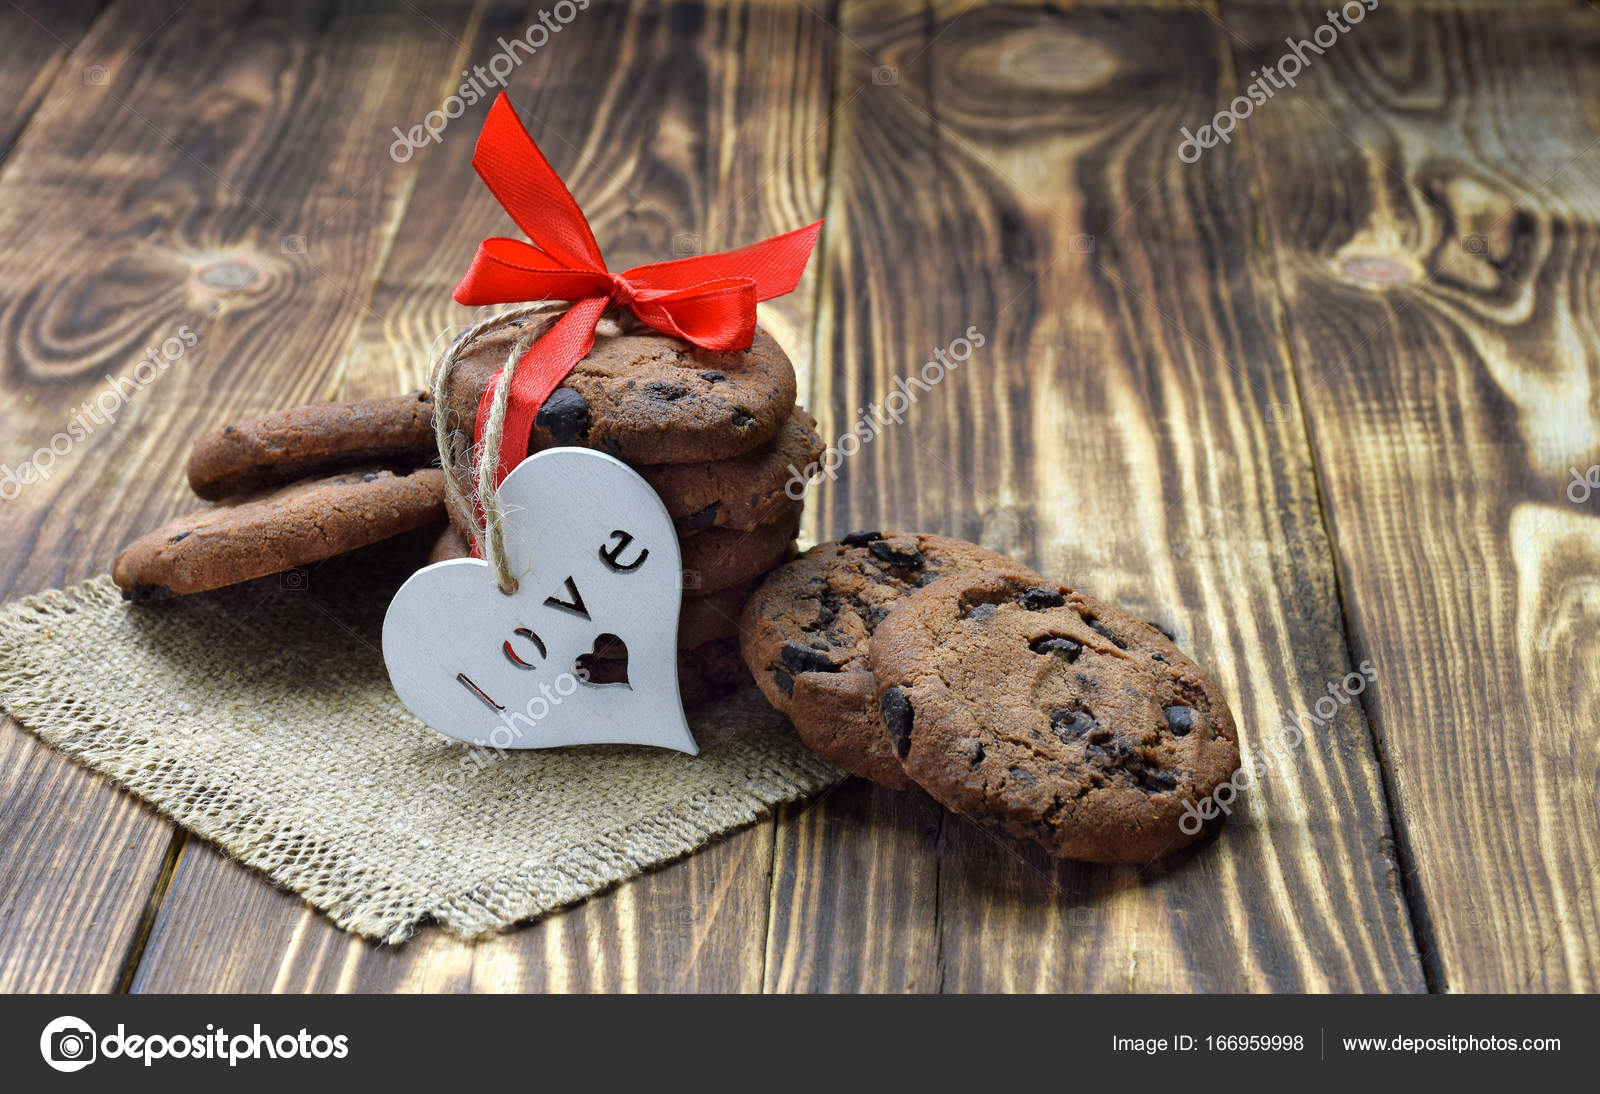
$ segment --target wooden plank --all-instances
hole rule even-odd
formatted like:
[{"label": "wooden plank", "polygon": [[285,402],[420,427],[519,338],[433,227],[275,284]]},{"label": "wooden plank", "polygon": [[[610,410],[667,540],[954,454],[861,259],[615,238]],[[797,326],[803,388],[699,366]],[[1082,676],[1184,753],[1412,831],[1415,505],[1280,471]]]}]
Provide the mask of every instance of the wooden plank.
[{"label": "wooden plank", "polygon": [[[1566,491],[1600,461],[1600,288],[1592,274],[1600,233],[1600,22],[1592,6],[1381,12],[1327,50],[1304,87],[1250,118],[1242,147],[1254,162],[1278,255],[1277,268],[1338,553],[1355,647],[1381,674],[1367,705],[1387,759],[1433,988],[1445,991],[1593,991],[1600,986],[1600,835],[1594,773],[1600,766],[1597,584],[1600,580],[1600,495]],[[1227,3],[1222,17],[1242,38],[1234,68],[1254,67],[1277,53],[1290,17],[1274,8]],[[1322,19],[1317,4],[1296,20],[1301,27]]]},{"label": "wooden plank", "polygon": [[[1281,726],[1351,671],[1309,450],[1241,167],[1222,156],[1189,168],[1176,161],[1177,127],[1207,113],[1229,76],[1218,64],[1219,32],[1202,9],[936,7],[926,19],[866,3],[847,12],[846,37],[865,51],[842,51],[835,235],[830,241],[820,343],[837,365],[817,396],[835,436],[902,377],[974,326],[986,344],[845,466],[829,494],[828,529],[880,523],[979,538],[1160,623],[1215,674],[1238,716],[1247,759],[1263,759],[1267,773],[1244,791],[1219,837],[1142,870],[1065,865],[996,841],[957,817],[912,833],[919,848],[866,890],[859,875],[839,880],[855,903],[870,907],[889,886],[934,887],[916,922],[874,923],[862,916],[830,925],[840,953],[894,930],[913,931],[943,990],[1421,990],[1424,985],[1397,879],[1378,764],[1358,704],[1348,704],[1303,747],[1275,756]],[[799,905],[788,918],[807,924],[817,905]]]},{"label": "wooden plank", "polygon": [[10,152],[20,132],[36,112],[47,91],[65,68],[77,72],[81,86],[93,87],[103,74],[90,58],[75,66],[69,64],[75,48],[102,5],[98,0],[69,0],[59,3],[36,3],[31,1],[0,8],[0,162]]},{"label": "wooden plank", "polygon": [[[925,20],[919,4],[867,8],[851,3],[839,13],[838,75],[834,94],[834,129],[816,355],[807,401],[819,419],[819,431],[828,441],[851,428],[856,409],[881,396],[884,372],[900,372],[908,345],[923,349],[927,317],[913,302],[928,244],[927,200],[937,176],[936,150],[920,136],[927,104],[924,90],[912,84],[897,89],[871,84],[873,69],[920,43]],[[816,803],[780,812],[765,985],[768,991],[934,991],[939,986],[935,899],[939,865],[930,843],[942,824],[941,809],[921,793],[899,793],[854,779]],[[916,501],[877,478],[885,454],[870,450],[857,456],[834,484],[823,480],[813,492],[812,515],[819,540],[855,527],[917,526]],[[857,493],[851,474],[875,478]],[[920,526],[935,527],[929,513]]]},{"label": "wooden plank", "polygon": [[[69,774],[45,746],[18,733],[12,720],[0,718],[0,846],[24,847],[59,838],[63,827],[75,831],[64,842],[67,855],[90,845],[118,849],[106,862],[115,866],[86,879],[63,856],[41,875],[33,872],[41,860],[8,856],[0,866],[0,920],[5,932],[37,934],[58,930],[61,923],[107,920],[106,901],[116,902],[117,878],[158,863],[167,834],[148,812],[122,800],[116,808],[87,815],[71,811],[72,787],[87,784],[91,778],[75,771]],[[0,173],[22,129],[34,118],[48,90],[69,65],[69,58],[100,7],[97,2],[13,5],[0,11]],[[115,985],[124,954],[114,946],[77,948],[52,970],[30,969],[9,962],[0,966],[0,991],[69,990],[78,985]],[[90,87],[99,74],[84,66],[78,70],[80,85]],[[38,897],[23,904],[16,895],[30,890]]]},{"label": "wooden plank", "polygon": [[[613,268],[696,249],[719,250],[815,220],[821,211],[832,42],[830,29],[805,9],[766,4],[680,2],[666,5],[594,4],[510,77],[511,94],[533,133],[585,210]],[[135,990],[562,991],[749,991],[761,988],[773,828],[767,821],[540,923],[468,946],[440,929],[427,929],[401,948],[379,948],[343,934],[298,901],[205,848],[185,851],[134,984]],[[470,170],[470,154],[485,103],[446,127],[440,144],[425,147],[400,169],[415,188],[360,337],[339,382],[343,395],[387,393],[421,383],[435,337],[466,316],[448,295],[481,237],[515,231]],[[523,33],[544,5],[495,4],[473,28],[457,68],[490,62],[500,38]],[[763,308],[763,319],[805,370],[815,289],[809,276],[796,293]]]},{"label": "wooden plank", "polygon": [[[290,404],[331,390],[407,191],[389,170],[381,135],[392,121],[425,110],[416,70],[446,71],[453,50],[415,10],[360,9],[332,14],[312,2],[276,5],[270,13],[199,0],[176,13],[122,3],[100,18],[56,78],[0,175],[0,463],[48,466],[49,478],[21,485],[0,507],[0,597],[77,581],[105,569],[119,545],[187,504],[182,474],[186,440],[224,415]],[[173,829],[154,814],[10,728],[0,738],[8,821],[17,851],[0,876],[0,982],[10,990],[107,990],[145,931],[147,907],[165,883]],[[195,343],[155,372],[137,362],[187,329]],[[34,454],[58,434],[73,443],[49,461]],[[104,67],[104,81],[85,85],[78,59]],[[84,403],[104,397],[107,419],[83,414]]]}]

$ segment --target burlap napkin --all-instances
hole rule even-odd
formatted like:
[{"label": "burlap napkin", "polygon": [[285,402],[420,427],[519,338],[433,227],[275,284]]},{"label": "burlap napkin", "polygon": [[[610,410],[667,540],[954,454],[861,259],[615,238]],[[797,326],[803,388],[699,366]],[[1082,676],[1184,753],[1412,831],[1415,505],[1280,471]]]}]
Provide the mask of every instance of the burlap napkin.
[{"label": "burlap napkin", "polygon": [[700,756],[623,745],[500,753],[457,745],[424,727],[394,698],[377,641],[387,599],[415,564],[415,542],[401,541],[300,571],[205,595],[142,605],[125,604],[107,576],[0,608],[0,706],[43,740],[118,781],[180,823],[304,897],[344,928],[391,943],[403,940],[425,919],[436,920],[464,937],[477,936],[578,900],[705,844],[773,806],[818,791],[841,776],[799,744],[790,726],[751,689],[690,714]]}]

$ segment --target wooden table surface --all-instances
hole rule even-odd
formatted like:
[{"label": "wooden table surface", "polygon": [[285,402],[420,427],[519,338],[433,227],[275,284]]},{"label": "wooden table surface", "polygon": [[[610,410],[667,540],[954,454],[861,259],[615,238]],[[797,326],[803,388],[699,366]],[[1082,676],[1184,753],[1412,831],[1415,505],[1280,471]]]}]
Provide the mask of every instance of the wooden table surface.
[{"label": "wooden table surface", "polygon": [[[590,2],[508,77],[513,99],[588,214],[613,266],[738,244],[827,215],[827,227],[802,289],[762,310],[800,369],[802,398],[833,438],[933,353],[974,327],[986,344],[819,488],[807,517],[814,539],[866,525],[937,531],[982,541],[1162,624],[1220,680],[1261,771],[1216,839],[1142,869],[1056,864],[909,796],[854,781],[564,913],[470,946],[432,927],[398,949],[370,946],[9,723],[0,729],[0,991],[826,990],[1593,991],[1600,989],[1600,470],[1600,213],[1600,7],[1582,0],[1383,2],[1192,165],[1179,158],[1180,126],[1196,130],[1321,22],[1328,0],[1006,5],[875,0]],[[103,573],[121,543],[185,508],[186,442],[220,421],[308,402],[413,389],[440,329],[470,318],[448,295],[480,237],[515,231],[469,168],[482,102],[396,164],[390,146],[552,3],[3,0],[0,20],[0,462],[18,466],[151,347],[189,326],[198,344],[31,485],[0,502],[0,598]],[[1282,728],[1303,712],[1304,744],[1286,746]]]}]

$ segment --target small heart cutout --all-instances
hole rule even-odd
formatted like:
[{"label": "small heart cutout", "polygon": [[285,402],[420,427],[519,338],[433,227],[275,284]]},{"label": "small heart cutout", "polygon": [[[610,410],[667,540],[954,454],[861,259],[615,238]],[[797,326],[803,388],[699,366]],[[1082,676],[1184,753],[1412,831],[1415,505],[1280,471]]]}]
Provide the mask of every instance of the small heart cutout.
[{"label": "small heart cutout", "polygon": [[681,555],[671,518],[660,498],[636,472],[611,456],[583,448],[555,448],[536,453],[517,466],[500,486],[506,564],[514,581],[513,592],[502,593],[487,562],[457,558],[425,567],[404,583],[389,606],[383,629],[383,654],[396,694],[419,719],[450,737],[502,749],[541,748],[590,743],[638,743],[697,753],[681,704],[677,675],[677,623],[682,591]]},{"label": "small heart cutout", "polygon": [[574,666],[574,670],[585,683],[595,686],[629,685],[628,672],[628,652],[626,644],[618,635],[608,633],[597,636],[592,652],[580,655]]}]

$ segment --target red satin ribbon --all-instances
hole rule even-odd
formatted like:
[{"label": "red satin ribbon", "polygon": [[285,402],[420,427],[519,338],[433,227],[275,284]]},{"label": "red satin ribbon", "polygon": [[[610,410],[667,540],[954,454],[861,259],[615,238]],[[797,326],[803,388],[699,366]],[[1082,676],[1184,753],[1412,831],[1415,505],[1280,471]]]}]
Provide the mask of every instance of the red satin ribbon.
[{"label": "red satin ribbon", "polygon": [[[638,266],[616,275],[608,270],[584,215],[520,121],[503,91],[491,107],[476,147],[472,165],[497,199],[533,243],[502,237],[484,239],[453,297],[460,304],[474,306],[548,299],[574,301],[570,309],[534,343],[519,363],[513,378],[495,482],[499,483],[527,454],[530,435],[538,409],[593,346],[595,326],[608,305],[623,305],[648,326],[712,351],[749,349],[755,333],[755,303],[789,293],[797,286],[820,230],[822,221],[737,250]],[[490,410],[494,384],[481,397],[476,427],[481,437]]]}]

